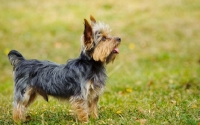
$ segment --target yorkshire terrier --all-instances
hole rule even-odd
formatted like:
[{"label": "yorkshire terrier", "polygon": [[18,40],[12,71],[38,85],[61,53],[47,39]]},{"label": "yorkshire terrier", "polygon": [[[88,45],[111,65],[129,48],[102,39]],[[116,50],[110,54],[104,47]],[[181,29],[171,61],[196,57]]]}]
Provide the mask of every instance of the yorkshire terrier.
[{"label": "yorkshire terrier", "polygon": [[116,56],[119,52],[118,47],[121,41],[121,38],[112,36],[110,35],[111,30],[108,25],[101,22],[97,22],[94,17],[90,16],[91,23],[90,25],[86,19],[84,19],[84,30],[83,34],[81,38],[81,52],[79,57],[75,59],[69,61],[65,64],[60,65],[53,62],[47,61],[42,61],[34,59],[28,60],[23,57],[19,52],[15,50],[11,50],[8,55],[9,61],[13,67],[14,83],[14,92],[13,113],[13,117],[14,121],[19,122],[23,122],[28,120],[31,116],[26,116],[26,110],[31,103],[33,103],[37,96],[37,95],[41,95],[48,102],[48,96],[52,96],[61,99],[66,99],[70,101],[71,106],[79,121],[84,122],[88,122],[89,115],[93,118],[98,118],[98,105],[99,97],[104,89],[107,76],[106,73],[105,65],[111,62],[113,62]]}]

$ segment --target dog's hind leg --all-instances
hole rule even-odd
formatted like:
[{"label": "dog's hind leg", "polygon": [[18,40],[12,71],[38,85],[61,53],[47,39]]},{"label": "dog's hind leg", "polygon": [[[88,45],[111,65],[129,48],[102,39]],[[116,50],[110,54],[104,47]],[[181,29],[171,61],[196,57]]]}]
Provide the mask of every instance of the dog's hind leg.
[{"label": "dog's hind leg", "polygon": [[25,108],[22,104],[14,102],[13,113],[13,120],[16,122],[26,121],[25,115],[24,111],[25,113]]},{"label": "dog's hind leg", "polygon": [[29,115],[27,118],[26,115],[26,111],[28,106],[35,100],[36,96],[36,91],[34,89],[30,87],[31,88],[27,88],[24,93],[23,92],[22,98],[18,98],[17,101],[15,98],[14,102],[13,113],[13,117],[14,121],[18,122],[23,121],[23,122],[28,120],[30,119]]},{"label": "dog's hind leg", "polygon": [[36,89],[34,89],[30,87],[30,88],[27,89],[24,95],[23,105],[27,108],[31,103],[33,103],[36,98],[37,94],[35,90]]}]

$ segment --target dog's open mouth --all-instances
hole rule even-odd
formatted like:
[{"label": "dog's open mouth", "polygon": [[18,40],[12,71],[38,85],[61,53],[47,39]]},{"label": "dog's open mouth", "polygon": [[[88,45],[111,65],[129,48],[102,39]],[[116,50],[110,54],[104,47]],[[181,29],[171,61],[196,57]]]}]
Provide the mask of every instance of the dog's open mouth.
[{"label": "dog's open mouth", "polygon": [[113,53],[118,54],[119,53],[119,49],[117,47],[113,49],[112,52]]}]

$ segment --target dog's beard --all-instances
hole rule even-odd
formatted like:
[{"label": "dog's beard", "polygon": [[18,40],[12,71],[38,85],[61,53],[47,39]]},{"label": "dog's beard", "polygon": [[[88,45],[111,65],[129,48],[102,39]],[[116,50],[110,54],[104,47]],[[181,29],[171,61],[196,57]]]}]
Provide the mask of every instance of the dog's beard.
[{"label": "dog's beard", "polygon": [[111,52],[106,59],[106,64],[107,64],[114,61],[117,55],[117,53]]}]

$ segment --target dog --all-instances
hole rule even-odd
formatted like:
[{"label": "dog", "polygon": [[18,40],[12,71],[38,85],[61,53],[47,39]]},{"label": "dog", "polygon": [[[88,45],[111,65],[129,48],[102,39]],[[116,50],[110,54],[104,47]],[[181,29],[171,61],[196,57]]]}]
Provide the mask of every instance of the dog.
[{"label": "dog", "polygon": [[11,50],[8,54],[8,58],[10,62],[13,67],[14,85],[13,117],[14,121],[19,122],[24,122],[30,119],[30,116],[26,116],[26,112],[29,105],[33,103],[37,96],[38,95],[42,96],[48,102],[48,96],[52,96],[61,99],[69,100],[71,106],[79,121],[84,122],[88,122],[89,117],[98,118],[98,105],[99,97],[102,93],[105,87],[106,79],[107,78],[105,66],[109,63],[114,61],[119,52],[118,46],[119,46],[121,42],[121,38],[112,36],[110,27],[106,24],[101,22],[97,22],[93,16],[90,16],[91,24],[84,18],[84,30],[83,34],[81,38],[81,50],[80,55],[77,59],[68,60],[66,64],[57,64],[53,62],[47,61],[42,61],[34,59],[29,60],[24,58],[19,52],[15,50]]}]

